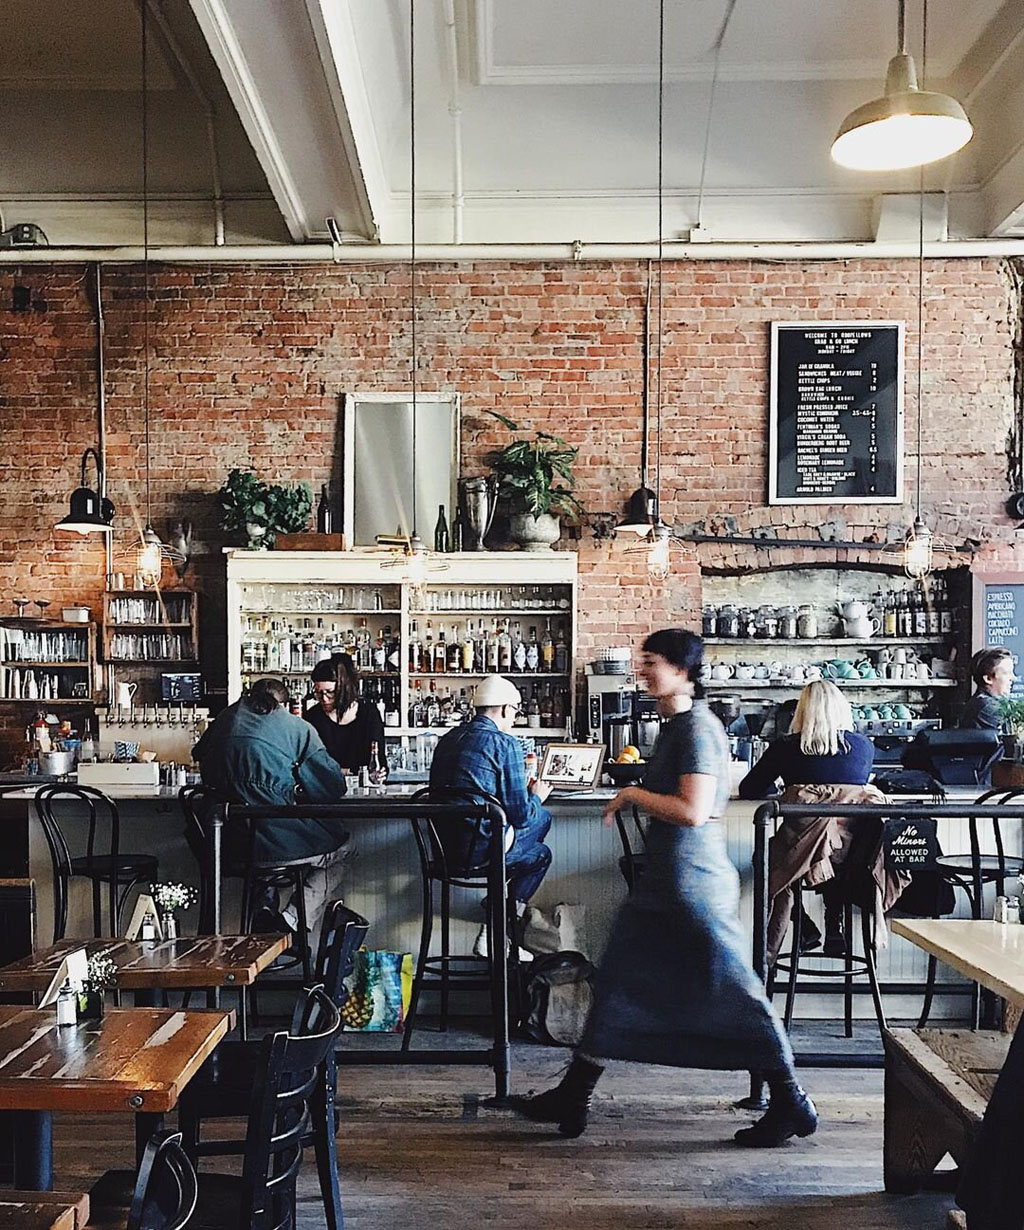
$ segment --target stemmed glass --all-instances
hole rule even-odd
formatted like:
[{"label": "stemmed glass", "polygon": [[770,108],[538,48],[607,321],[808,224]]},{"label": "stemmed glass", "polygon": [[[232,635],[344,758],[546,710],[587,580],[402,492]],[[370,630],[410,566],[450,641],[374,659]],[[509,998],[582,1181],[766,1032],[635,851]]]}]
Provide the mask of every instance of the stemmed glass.
[{"label": "stemmed glass", "polygon": [[24,618],[24,609],[29,605],[30,600],[24,597],[13,598],[13,603],[17,609],[17,616],[19,619]]},{"label": "stemmed glass", "polygon": [[51,605],[50,600],[37,600],[33,600],[33,604],[39,608],[39,618],[42,620],[45,616],[46,609]]}]

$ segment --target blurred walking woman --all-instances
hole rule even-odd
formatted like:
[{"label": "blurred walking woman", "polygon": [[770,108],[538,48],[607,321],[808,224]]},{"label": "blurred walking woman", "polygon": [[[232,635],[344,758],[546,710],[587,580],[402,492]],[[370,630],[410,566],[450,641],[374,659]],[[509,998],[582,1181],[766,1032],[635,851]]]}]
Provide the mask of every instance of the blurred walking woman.
[{"label": "blurred walking woman", "polygon": [[376,742],[381,767],[387,771],[383,722],[375,704],[359,697],[359,675],[351,656],[345,653],[337,653],[317,664],[311,674],[316,704],[305,713],[305,718],[318,732],[329,754],[345,772],[354,774],[363,766],[369,765],[371,744]]},{"label": "blurred walking woman", "polygon": [[581,1043],[560,1085],[539,1095],[515,1100],[517,1110],[536,1121],[557,1123],[563,1136],[579,1136],[586,1126],[590,1097],[608,1058],[682,1067],[762,1071],[772,1094],[767,1113],[752,1126],[736,1133],[737,1144],[774,1147],[795,1136],[809,1136],[818,1125],[814,1106],[795,1080],[790,1045],[751,965],[738,917],[739,879],[726,851],[724,831],[718,822],[729,796],[729,751],[723,727],[707,706],[699,680],[704,647],[699,637],[680,628],[655,632],[644,641],[639,676],[658,703],[663,724],[641,786],[626,787],[606,806],[606,824],[618,809],[634,805],[649,815],[646,867],[614,923],[598,974],[594,1005]]}]

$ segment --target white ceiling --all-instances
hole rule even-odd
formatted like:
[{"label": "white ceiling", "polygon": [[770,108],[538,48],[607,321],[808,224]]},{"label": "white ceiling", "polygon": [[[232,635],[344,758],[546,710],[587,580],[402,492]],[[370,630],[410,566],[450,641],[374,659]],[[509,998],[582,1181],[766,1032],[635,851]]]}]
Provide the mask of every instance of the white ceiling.
[{"label": "white ceiling", "polygon": [[[282,243],[326,238],[325,217],[334,217],[346,239],[404,243],[409,237],[409,141],[408,0],[151,0],[151,222],[155,244],[212,244],[214,165],[205,114],[211,111],[228,243]],[[417,196],[420,239],[426,242],[644,242],[656,237],[657,0],[416,0]],[[871,240],[882,198],[917,191],[917,174],[869,176],[836,168],[827,155],[831,138],[845,113],[881,92],[887,60],[896,50],[896,0],[738,0],[722,48],[709,137],[702,222],[715,240]],[[136,243],[140,227],[139,16],[133,0],[0,0],[0,98],[5,130],[0,189],[4,225],[33,220],[55,245]],[[962,153],[928,172],[927,187],[948,192],[949,236],[1024,235],[1024,3],[1020,0],[928,0],[927,83],[954,92],[969,110],[977,136]],[[683,237],[695,223],[716,35],[728,0],[666,0],[665,238]],[[921,0],[907,0],[910,47],[921,71]]]}]

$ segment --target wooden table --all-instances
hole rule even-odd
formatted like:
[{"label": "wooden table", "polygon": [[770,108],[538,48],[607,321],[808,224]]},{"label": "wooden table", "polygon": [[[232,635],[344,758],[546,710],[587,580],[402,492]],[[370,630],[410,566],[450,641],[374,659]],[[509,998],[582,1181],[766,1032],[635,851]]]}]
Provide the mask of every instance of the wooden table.
[{"label": "wooden table", "polygon": [[1024,1008],[1024,926],[965,919],[893,919],[890,924],[893,933],[902,936],[972,980],[977,982],[1019,1008]]},{"label": "wooden table", "polygon": [[[947,1151],[962,1167],[968,1160],[1010,1045],[1009,1033],[934,1028],[917,1030],[893,1029],[885,1032],[886,1067],[885,1078],[884,1171],[886,1191],[908,1193],[916,1191]],[[1024,1007],[1024,927],[981,920],[893,919],[891,930],[1018,1007]]]},{"label": "wooden table", "polygon": [[44,991],[50,984],[62,960],[71,952],[84,947],[89,957],[101,953],[113,960],[117,967],[117,986],[123,990],[180,989],[251,985],[259,974],[290,946],[291,935],[269,935],[219,936],[192,937],[166,941],[132,943],[124,940],[64,940],[0,969],[0,991]]},{"label": "wooden table", "polygon": [[5,1190],[0,1193],[0,1230],[84,1230],[89,1218],[89,1197],[87,1193],[60,1192],[23,1192]]},{"label": "wooden table", "polygon": [[54,1010],[0,1006],[0,1110],[21,1111],[15,1137],[15,1186],[30,1190],[52,1189],[52,1110],[130,1112],[136,1115],[137,1144],[148,1139],[164,1114],[175,1106],[182,1090],[233,1024],[233,1013],[140,1008],[107,1011],[102,1019],[58,1028]]}]

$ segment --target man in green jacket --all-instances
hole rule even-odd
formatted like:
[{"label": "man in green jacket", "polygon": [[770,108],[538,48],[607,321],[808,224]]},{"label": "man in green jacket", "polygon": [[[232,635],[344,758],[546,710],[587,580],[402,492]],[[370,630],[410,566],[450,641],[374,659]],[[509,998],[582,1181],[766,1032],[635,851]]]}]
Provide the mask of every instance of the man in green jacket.
[{"label": "man in green jacket", "polygon": [[[203,783],[228,800],[245,804],[290,807],[302,802],[333,803],[346,794],[345,776],[328,753],[314,728],[282,707],[288,699],[287,689],[278,680],[259,680],[247,695],[221,712],[196,744],[192,755],[200,766]],[[335,823],[309,818],[283,818],[261,822],[256,833],[255,858],[268,863],[314,858],[319,861],[305,873],[307,923],[315,936],[326,904],[340,881],[340,863],[349,855],[348,833]],[[291,900],[275,919],[269,903],[253,922],[257,929],[282,920],[294,931],[297,924],[297,912]],[[242,854],[246,833],[227,831],[227,842]]]}]

